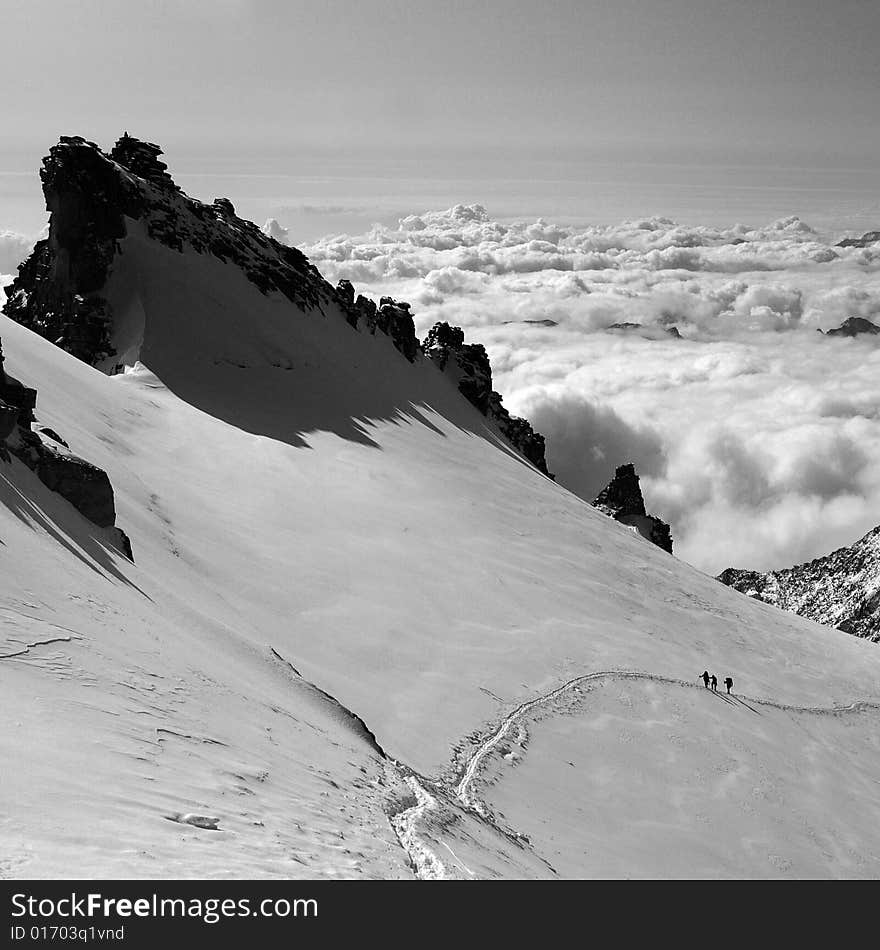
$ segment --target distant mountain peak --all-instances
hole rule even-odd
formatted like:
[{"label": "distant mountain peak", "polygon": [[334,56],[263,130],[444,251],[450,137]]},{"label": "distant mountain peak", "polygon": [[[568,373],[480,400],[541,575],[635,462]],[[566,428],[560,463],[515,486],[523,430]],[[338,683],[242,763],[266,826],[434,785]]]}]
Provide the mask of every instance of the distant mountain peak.
[{"label": "distant mountain peak", "polygon": [[880,526],[876,526],[852,545],[838,549],[827,555],[790,568],[761,572],[728,568],[717,576],[719,581],[754,598],[862,638],[880,642]]},{"label": "distant mountain peak", "polygon": [[827,331],[826,336],[832,336],[853,337],[862,334],[875,335],[880,333],[880,327],[867,319],[860,317],[849,317],[838,327]]},{"label": "distant mountain peak", "polygon": [[848,247],[863,248],[875,243],[880,242],[880,231],[871,231],[864,233],[861,237],[855,238],[847,238],[840,241],[836,246],[846,248]]}]

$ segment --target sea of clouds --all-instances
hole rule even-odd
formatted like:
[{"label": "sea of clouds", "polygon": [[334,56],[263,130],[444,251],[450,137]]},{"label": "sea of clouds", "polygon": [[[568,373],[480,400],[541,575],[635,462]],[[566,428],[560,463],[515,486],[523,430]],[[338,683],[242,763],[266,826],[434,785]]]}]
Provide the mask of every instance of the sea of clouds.
[{"label": "sea of clouds", "polygon": [[[496,385],[512,412],[526,416],[547,438],[548,464],[563,485],[590,501],[625,460],[636,463],[649,509],[672,524],[676,554],[713,575],[728,566],[762,569],[789,566],[850,543],[880,522],[880,337],[834,338],[818,334],[855,315],[880,322],[880,245],[842,249],[795,217],[760,227],[690,227],[657,217],[601,227],[557,226],[544,221],[501,223],[477,205],[403,218],[395,228],[378,226],[363,235],[334,235],[301,247],[329,280],[351,279],[358,291],[376,297],[386,294],[411,302],[420,336],[438,319],[463,327],[469,340],[487,345]],[[12,274],[33,241],[9,231],[0,233],[0,274]],[[290,239],[283,227],[266,225],[280,241]],[[641,324],[635,329],[608,329],[615,323]]]},{"label": "sea of clouds", "polygon": [[[607,226],[560,226],[544,221],[501,223],[478,204],[402,218],[396,228],[376,227],[364,235],[335,235],[301,247],[330,281],[347,278],[369,296],[388,294],[411,302],[420,336],[438,319],[463,327],[468,339],[487,345],[496,384],[510,410],[527,417],[547,438],[548,463],[562,484],[591,501],[621,462],[637,464],[649,509],[671,522],[678,556],[713,574],[730,565],[760,569],[789,566],[852,542],[880,521],[880,337],[832,338],[819,334],[854,315],[880,321],[880,246],[842,249],[795,216],[760,227],[691,227],[658,217]],[[642,325],[628,330],[608,329],[617,322]]]}]

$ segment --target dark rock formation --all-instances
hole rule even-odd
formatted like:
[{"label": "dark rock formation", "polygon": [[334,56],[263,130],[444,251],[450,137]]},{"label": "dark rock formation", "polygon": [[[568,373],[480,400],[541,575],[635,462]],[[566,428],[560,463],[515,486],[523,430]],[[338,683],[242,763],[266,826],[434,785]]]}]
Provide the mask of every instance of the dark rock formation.
[{"label": "dark rock formation", "polygon": [[861,334],[866,334],[873,335],[880,334],[880,327],[867,319],[859,317],[851,317],[838,327],[827,331],[826,335],[831,336],[854,337]]},{"label": "dark rock formation", "polygon": [[4,426],[8,426],[9,430],[5,436],[0,436],[0,443],[10,434],[15,426],[20,423],[25,426],[30,426],[34,420],[34,411],[36,404],[36,390],[26,387],[5,372],[2,345],[0,345],[0,402],[4,407]]},{"label": "dark rock formation", "polygon": [[632,463],[617,467],[614,477],[593,502],[593,506],[615,520],[633,528],[645,538],[671,554],[673,547],[669,525],[658,518],[647,514],[637,474]]},{"label": "dark rock formation", "polygon": [[236,217],[234,207],[231,201],[227,198],[215,198],[212,204],[215,209],[223,216],[231,218]]},{"label": "dark rock formation", "polygon": [[841,241],[836,246],[845,248],[849,247],[864,248],[874,243],[880,242],[880,231],[870,231],[857,238],[848,238]]},{"label": "dark rock formation", "polygon": [[613,479],[600,493],[594,501],[593,506],[602,509],[607,514],[614,517],[620,514],[646,516],[646,511],[638,477],[633,464],[629,463],[617,468]]},{"label": "dark rock formation", "polygon": [[429,331],[423,343],[424,354],[441,369],[445,371],[451,360],[458,376],[458,388],[467,399],[484,415],[488,413],[492,389],[492,379],[490,362],[484,346],[480,344],[464,344],[464,332],[458,327],[452,327],[446,323],[437,323]]},{"label": "dark rock formation", "polygon": [[167,165],[158,158],[163,152],[157,145],[136,139],[125,132],[110,152],[110,158],[138,177],[164,188],[174,189],[174,183],[167,171]]},{"label": "dark rock formation", "polygon": [[410,304],[390,297],[381,297],[378,308],[375,302],[362,295],[355,296],[355,290],[350,281],[343,279],[338,282],[335,291],[337,302],[343,310],[350,325],[356,328],[361,328],[373,335],[378,331],[390,337],[394,345],[410,362],[414,362],[421,346],[415,332],[415,326],[410,310]]},{"label": "dark rock formation", "polygon": [[880,525],[852,545],[838,549],[830,554],[793,567],[764,573],[730,568],[718,575],[718,580],[753,598],[860,637],[880,643]]},{"label": "dark rock formation", "polygon": [[463,329],[438,322],[429,331],[422,345],[425,356],[441,370],[455,376],[459,390],[482,414],[493,420],[510,443],[541,472],[553,478],[546,466],[544,437],[535,431],[527,420],[512,416],[502,404],[502,397],[492,389],[491,365],[484,347],[480,344],[465,344]]},{"label": "dark rock formation", "polygon": [[[643,324],[632,322],[620,322],[608,326],[607,330],[623,330],[625,331],[651,329],[650,327],[646,328]],[[665,333],[674,338],[681,339],[681,335],[676,326],[663,327]]]},{"label": "dark rock formation", "polygon": [[413,362],[419,349],[419,342],[416,336],[414,322],[410,312],[410,304],[406,302],[399,302],[390,297],[382,297],[375,318],[375,327],[390,337],[395,346],[409,361]]},{"label": "dark rock formation", "polygon": [[11,406],[0,400],[0,444],[5,444],[6,439],[10,436],[17,424],[19,415],[19,411],[17,407]]},{"label": "dark rock formation", "polygon": [[[107,473],[79,457],[45,444],[40,435],[32,430],[37,392],[7,376],[3,368],[3,356],[0,350],[0,460],[11,462],[10,453],[14,455],[33,471],[44,485],[64,498],[86,518],[99,527],[109,529],[114,542],[129,559],[133,560],[130,541],[123,531],[115,525],[116,514],[112,487]],[[67,450],[67,443],[52,429],[45,428],[40,431]]]},{"label": "dark rock formation", "polygon": [[[131,543],[124,531],[115,525],[116,516],[113,490],[107,473],[83,459],[45,444],[38,434],[20,423],[6,438],[6,448],[32,470],[46,487],[60,495],[88,520],[99,527],[106,529],[113,542],[129,560],[133,560]],[[67,444],[54,434],[53,439],[63,446]]]},{"label": "dark rock formation", "polygon": [[341,303],[347,307],[354,307],[355,295],[355,291],[351,282],[346,279],[341,279],[337,285],[336,291]]},{"label": "dark rock formation", "polygon": [[493,419],[502,433],[513,446],[540,471],[552,479],[556,477],[547,470],[545,455],[546,448],[544,436],[534,430],[528,420],[520,417],[512,416],[502,404],[502,396],[494,390],[490,393],[488,416]]},{"label": "dark rock formation", "polygon": [[49,489],[56,492],[69,501],[87,519],[100,527],[110,527],[114,525],[116,516],[113,492],[107,473],[77,456],[61,453],[53,447],[48,446],[33,431],[20,431],[18,443],[10,450],[29,467]]},{"label": "dark rock formation", "polygon": [[502,325],[518,324],[538,326],[545,328],[550,328],[558,326],[558,322],[548,318],[543,319],[527,319],[519,321],[510,320],[502,321]]}]

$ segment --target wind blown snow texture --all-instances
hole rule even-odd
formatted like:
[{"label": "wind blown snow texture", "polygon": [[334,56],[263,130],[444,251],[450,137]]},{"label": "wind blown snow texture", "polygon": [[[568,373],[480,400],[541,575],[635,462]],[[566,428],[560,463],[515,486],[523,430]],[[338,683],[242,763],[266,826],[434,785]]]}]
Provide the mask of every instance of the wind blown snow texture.
[{"label": "wind blown snow texture", "polygon": [[[547,438],[548,465],[565,485],[589,500],[605,484],[618,463],[632,459],[639,469],[648,506],[672,523],[678,555],[713,574],[734,562],[757,569],[802,561],[856,539],[876,523],[880,499],[880,346],[870,339],[831,340],[814,331],[837,326],[850,315],[876,319],[880,313],[880,246],[835,248],[841,235],[822,235],[794,216],[763,227],[688,227],[659,217],[602,227],[556,226],[546,221],[504,223],[493,220],[481,205],[460,206],[401,219],[397,229],[377,228],[362,236],[333,236],[301,247],[329,279],[349,278],[363,292],[411,300],[420,334],[438,319],[462,326],[488,349],[498,386],[513,411],[528,418]],[[608,330],[616,323],[639,323],[644,329]],[[673,339],[665,330],[675,326],[684,339]]]}]

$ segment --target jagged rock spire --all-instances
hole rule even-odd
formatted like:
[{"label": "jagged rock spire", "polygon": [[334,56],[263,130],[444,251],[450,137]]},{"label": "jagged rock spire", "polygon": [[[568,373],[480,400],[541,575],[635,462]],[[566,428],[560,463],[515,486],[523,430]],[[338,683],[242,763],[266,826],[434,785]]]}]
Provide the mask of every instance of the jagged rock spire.
[{"label": "jagged rock spire", "polygon": [[465,344],[463,330],[440,321],[430,329],[422,345],[425,356],[443,371],[457,375],[459,391],[484,415],[492,419],[511,444],[521,452],[533,465],[550,478],[555,477],[547,470],[544,437],[535,431],[527,420],[512,416],[502,404],[502,396],[493,390],[490,360],[482,344]]},{"label": "jagged rock spire", "polygon": [[669,525],[657,517],[647,514],[639,482],[639,477],[632,462],[617,467],[614,477],[593,502],[593,506],[615,520],[633,528],[648,540],[670,553],[673,545]]},{"label": "jagged rock spire", "polygon": [[600,493],[594,501],[593,506],[603,510],[614,518],[620,515],[633,515],[646,516],[646,511],[638,477],[632,462],[617,467],[613,479]]},{"label": "jagged rock spire", "polygon": [[162,150],[158,145],[140,140],[132,136],[127,131],[117,141],[110,153],[110,158],[126,168],[139,177],[159,185],[174,187],[174,183],[171,177],[167,172],[167,164],[159,160]]}]

